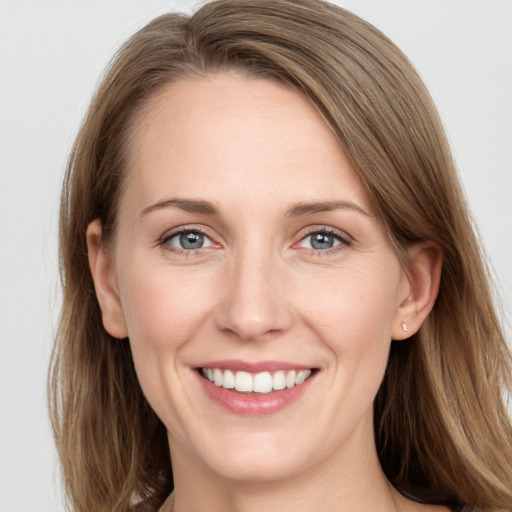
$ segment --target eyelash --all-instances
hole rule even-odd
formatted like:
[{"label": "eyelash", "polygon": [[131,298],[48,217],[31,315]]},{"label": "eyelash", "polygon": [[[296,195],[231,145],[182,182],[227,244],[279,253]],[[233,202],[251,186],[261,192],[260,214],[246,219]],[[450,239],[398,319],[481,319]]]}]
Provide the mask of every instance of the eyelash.
[{"label": "eyelash", "polygon": [[[312,227],[306,231],[306,233],[292,246],[295,247],[309,237],[315,234],[321,234],[333,237],[340,242],[338,245],[324,250],[312,248],[304,248],[313,256],[320,256],[329,255],[344,249],[348,247],[352,244],[352,240],[346,235],[336,230],[325,227],[318,228]],[[158,245],[162,246],[166,251],[180,255],[184,255],[188,257],[193,256],[200,256],[204,250],[211,246],[194,249],[182,249],[168,243],[173,239],[185,233],[194,233],[201,234],[210,241],[211,245],[215,245],[211,237],[204,230],[199,227],[184,227],[176,231],[163,235],[158,241]]]},{"label": "eyelash", "polygon": [[331,228],[325,227],[317,228],[319,227],[311,227],[306,233],[295,245],[302,242],[312,235],[316,234],[320,234],[330,236],[338,240],[340,244],[331,248],[322,250],[318,249],[310,248],[311,249],[306,248],[309,252],[311,256],[326,256],[344,249],[352,245],[352,240],[345,234],[337,230]]},{"label": "eyelash", "polygon": [[186,233],[195,233],[203,235],[207,239],[211,242],[211,245],[215,245],[210,236],[202,229],[198,227],[184,227],[176,231],[171,232],[164,235],[158,240],[158,244],[163,247],[163,249],[174,254],[183,255],[188,257],[193,256],[200,256],[204,249],[208,249],[208,247],[205,247],[193,250],[194,249],[182,249],[178,247],[171,245],[169,242],[176,237]]}]

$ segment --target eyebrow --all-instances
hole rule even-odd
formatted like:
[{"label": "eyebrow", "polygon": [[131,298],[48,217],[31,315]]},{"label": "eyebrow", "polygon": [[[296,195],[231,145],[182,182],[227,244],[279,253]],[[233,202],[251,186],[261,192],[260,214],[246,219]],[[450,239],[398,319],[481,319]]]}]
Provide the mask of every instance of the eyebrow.
[{"label": "eyebrow", "polygon": [[143,216],[155,211],[171,207],[180,209],[187,212],[214,215],[220,215],[219,209],[211,203],[203,200],[183,198],[170,198],[151,205],[143,209],[140,215]]},{"label": "eyebrow", "polygon": [[353,210],[366,216],[371,217],[369,213],[365,211],[362,207],[355,203],[348,201],[323,201],[321,202],[300,202],[293,205],[286,211],[286,216],[292,217],[296,217],[318,213],[332,211],[342,209],[346,209]]},{"label": "eyebrow", "polygon": [[[318,213],[344,209],[354,210],[368,217],[372,217],[364,209],[355,203],[348,201],[323,201],[319,202],[298,202],[289,207],[286,212],[286,217],[298,217]],[[154,211],[172,207],[180,209],[187,212],[211,215],[220,216],[220,210],[212,203],[204,200],[184,198],[170,198],[153,204],[143,209],[140,216],[144,216]]]}]

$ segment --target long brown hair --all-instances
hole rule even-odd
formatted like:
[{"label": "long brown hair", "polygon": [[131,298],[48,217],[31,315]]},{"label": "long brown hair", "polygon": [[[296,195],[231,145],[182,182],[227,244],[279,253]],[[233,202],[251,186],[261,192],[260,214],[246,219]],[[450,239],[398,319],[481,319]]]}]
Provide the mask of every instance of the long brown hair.
[{"label": "long brown hair", "polygon": [[493,305],[488,276],[462,194],[444,132],[430,96],[406,57],[380,31],[351,13],[320,0],[220,0],[207,4],[191,17],[175,13],[158,17],[133,36],[116,55],[95,95],[72,150],[63,187],[60,217],[60,264],[63,293],[63,305],[49,379],[51,414],[68,497],[76,511],[157,510],[173,487],[165,428],[146,402],[135,375],[128,340],[113,339],[104,329],[88,265],[85,232],[90,221],[100,218],[107,241],[115,236],[117,204],[122,182],[130,130],[138,113],[164,85],[183,78],[230,70],[283,83],[305,95],[334,130],[405,265],[408,245],[427,240],[440,246],[444,256],[440,292],[433,310],[417,334],[405,342],[393,342],[388,368],[375,402],[375,434],[379,457],[387,477],[399,489],[429,503],[465,503],[483,510],[510,509],[512,502],[512,427],[502,398],[511,387],[511,358]]}]

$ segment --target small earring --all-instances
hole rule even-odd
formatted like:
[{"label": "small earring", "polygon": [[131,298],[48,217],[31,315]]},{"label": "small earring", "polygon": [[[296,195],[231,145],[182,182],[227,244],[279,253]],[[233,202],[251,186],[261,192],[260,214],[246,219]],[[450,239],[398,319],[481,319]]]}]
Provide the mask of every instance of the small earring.
[{"label": "small earring", "polygon": [[402,322],[401,323],[402,329],[406,332],[408,331],[408,327],[406,323]]}]

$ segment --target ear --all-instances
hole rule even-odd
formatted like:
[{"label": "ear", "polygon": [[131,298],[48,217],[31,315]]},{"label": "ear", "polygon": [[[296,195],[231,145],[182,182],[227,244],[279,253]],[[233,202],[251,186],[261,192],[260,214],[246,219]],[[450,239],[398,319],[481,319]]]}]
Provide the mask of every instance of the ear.
[{"label": "ear", "polygon": [[89,224],[86,235],[87,241],[89,265],[94,283],[97,298],[101,309],[103,324],[107,332],[114,337],[122,339],[127,337],[127,329],[118,292],[116,275],[112,259],[105,249],[103,242],[101,221],[97,219]]},{"label": "ear", "polygon": [[392,327],[392,339],[399,340],[408,338],[417,332],[433,307],[438,294],[442,267],[442,250],[434,243],[421,243],[415,245],[409,250],[410,266],[408,270],[404,272],[404,283],[401,301],[396,311]]}]

